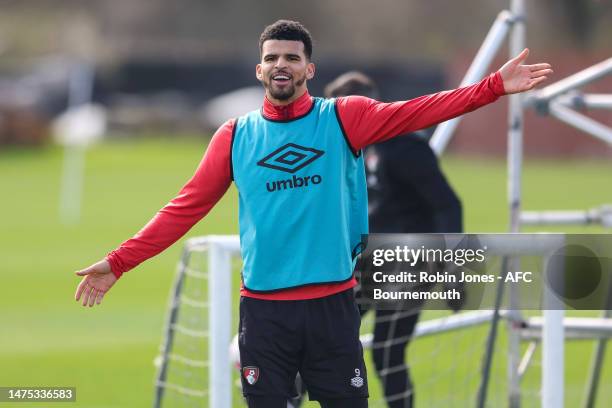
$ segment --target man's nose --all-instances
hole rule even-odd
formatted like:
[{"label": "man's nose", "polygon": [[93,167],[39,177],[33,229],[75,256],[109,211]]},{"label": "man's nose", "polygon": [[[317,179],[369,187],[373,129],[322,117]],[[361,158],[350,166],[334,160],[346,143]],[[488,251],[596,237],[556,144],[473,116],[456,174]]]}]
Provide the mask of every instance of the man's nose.
[{"label": "man's nose", "polygon": [[276,61],[275,68],[279,69],[284,68],[288,66],[288,60],[281,56]]}]

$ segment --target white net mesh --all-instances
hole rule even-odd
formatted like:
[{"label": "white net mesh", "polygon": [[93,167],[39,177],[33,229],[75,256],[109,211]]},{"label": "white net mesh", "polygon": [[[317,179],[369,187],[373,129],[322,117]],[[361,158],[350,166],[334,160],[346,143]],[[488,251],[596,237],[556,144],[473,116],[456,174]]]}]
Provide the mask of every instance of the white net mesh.
[{"label": "white net mesh", "polygon": [[185,259],[186,264],[179,265],[179,274],[172,293],[169,308],[171,312],[167,322],[167,334],[162,345],[162,355],[158,362],[163,373],[157,382],[157,390],[164,407],[200,407],[208,402],[208,370],[209,366],[208,349],[209,331],[208,316],[207,251],[192,251]]},{"label": "white net mesh", "polygon": [[[457,407],[476,406],[487,340],[491,326],[491,311],[478,311],[454,313],[450,311],[424,311],[420,313],[417,327],[399,360],[385,351],[389,346],[400,345],[408,339],[393,321],[409,318],[411,312],[382,317],[379,324],[391,331],[383,342],[374,342],[372,336],[376,323],[375,313],[370,311],[363,318],[361,331],[368,371],[370,396],[369,405],[373,407],[407,407],[406,402],[412,392],[415,407]],[[209,372],[210,368],[209,341],[214,334],[209,332],[209,246],[200,246],[187,252],[171,297],[167,327],[158,364],[160,369],[160,376],[157,381],[156,394],[160,407],[210,407]],[[541,407],[542,362],[540,339],[534,338],[521,341],[520,392],[521,407]],[[486,407],[508,406],[509,381],[508,376],[508,321],[501,319],[498,325],[498,331],[488,383]],[[572,352],[584,356],[584,348],[594,345],[594,340],[584,340],[579,343],[567,343],[566,356],[580,372],[567,374],[582,377],[565,390],[567,399],[576,403],[570,406],[578,406],[584,394],[589,365],[588,356],[578,363],[572,361]],[[241,262],[237,251],[232,258],[230,271],[214,271],[232,275],[232,285],[231,314],[231,334],[237,333],[240,272]],[[390,377],[407,369],[414,385],[396,393],[384,393]],[[231,389],[216,392],[232,393],[232,407],[245,407],[240,390],[239,369],[233,368]],[[234,364],[238,353],[228,343],[227,364]],[[541,315],[542,311],[522,311],[523,320]],[[381,355],[378,372],[374,363],[375,350],[382,350]],[[607,389],[609,374],[604,378],[600,378],[600,389]],[[317,403],[305,401],[301,407],[319,407]],[[598,406],[605,406],[604,399],[598,397]],[[599,312],[591,312],[584,315],[596,316]]]}]

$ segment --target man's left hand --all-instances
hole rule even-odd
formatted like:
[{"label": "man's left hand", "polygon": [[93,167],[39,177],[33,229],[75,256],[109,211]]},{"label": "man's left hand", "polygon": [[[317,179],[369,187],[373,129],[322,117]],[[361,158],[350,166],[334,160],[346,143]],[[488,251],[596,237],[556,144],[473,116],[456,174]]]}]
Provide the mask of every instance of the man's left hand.
[{"label": "man's left hand", "polygon": [[546,80],[548,75],[552,73],[551,65],[547,63],[541,63],[530,65],[522,65],[529,55],[529,49],[526,48],[516,57],[510,60],[501,67],[499,71],[501,75],[505,92],[508,94],[523,92],[533,88],[540,83]]}]

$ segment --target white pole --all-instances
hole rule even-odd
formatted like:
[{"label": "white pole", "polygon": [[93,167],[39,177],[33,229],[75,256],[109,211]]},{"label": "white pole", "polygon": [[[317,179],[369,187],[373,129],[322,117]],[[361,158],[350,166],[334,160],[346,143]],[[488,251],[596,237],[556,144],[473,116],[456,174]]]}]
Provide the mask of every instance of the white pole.
[{"label": "white pole", "polygon": [[[523,141],[523,111],[521,94],[514,94],[509,97],[509,104],[508,157],[507,161],[508,169],[508,198],[510,209],[510,232],[516,233],[520,231],[521,189],[521,176]],[[510,310],[508,316],[509,337],[508,342],[508,373],[509,387],[508,404],[510,408],[520,408],[520,334],[516,322],[521,320],[518,304],[518,288],[510,282],[509,287],[509,298]],[[511,0],[511,11],[516,19],[510,35],[509,53],[512,59],[525,48],[526,39],[525,14],[524,0]],[[519,259],[515,257],[509,259],[508,266],[511,271],[520,270]]]},{"label": "white pole", "polygon": [[209,343],[209,354],[210,364],[209,377],[210,407],[221,408],[232,408],[231,381],[231,367],[228,361],[228,350],[231,340],[231,304],[231,254],[222,245],[213,241],[210,245],[209,272],[209,285],[208,289],[210,302],[209,313],[210,330]]},{"label": "white pole", "polygon": [[564,106],[579,109],[593,109],[612,110],[612,94],[592,94],[572,93],[567,95],[556,97],[557,101]]},{"label": "white pole", "polygon": [[549,100],[573,89],[581,87],[602,77],[612,73],[612,58],[610,58],[601,62],[563,79],[557,82],[542,88],[537,94],[538,99]]},{"label": "white pole", "polygon": [[582,98],[584,104],[586,108],[591,109],[601,109],[612,110],[612,94],[585,94]]},{"label": "white pole", "polygon": [[[508,170],[509,174],[508,183],[508,195],[510,207],[510,232],[519,232],[520,226],[519,219],[521,194],[521,178],[523,130],[523,121],[522,94],[514,94],[509,96],[509,120],[508,143]],[[524,5],[522,0],[512,0],[512,10],[519,20],[515,24],[512,31],[510,39],[510,57],[512,58],[519,54],[525,47]]]},{"label": "white pole", "polygon": [[[460,87],[474,83],[483,77],[506,37],[514,21],[513,16],[510,12],[504,10],[498,14],[498,16],[491,27],[477,54],[461,82]],[[440,156],[444,151],[452,136],[454,131],[459,123],[460,117],[442,123],[436,129],[430,140],[430,145],[437,156]]]},{"label": "white pole", "polygon": [[[562,408],[564,404],[564,332],[563,319],[564,315],[563,304],[556,297],[549,288],[545,284],[544,289],[544,301],[545,309],[543,313],[544,320],[542,331],[542,385],[541,406],[547,408]],[[558,275],[563,275],[565,271],[557,271]],[[547,272],[545,261],[543,270]]]},{"label": "white pole", "polygon": [[571,109],[566,107],[559,103],[552,101],[549,106],[550,114],[559,120],[573,127],[612,145],[612,128],[605,125],[601,124],[594,120]]},{"label": "white pole", "polygon": [[[79,221],[81,212],[82,192],[83,179],[85,156],[85,148],[72,140],[71,144],[65,146],[60,192],[60,203],[59,207],[60,219],[64,224],[75,224]],[[78,63],[73,68],[69,80],[68,107],[69,111],[83,104],[91,101],[93,89],[94,77],[94,72],[91,66],[85,63]]]},{"label": "white pole", "polygon": [[524,225],[577,225],[600,224],[608,228],[608,217],[612,218],[612,206],[605,205],[601,207],[584,211],[525,211],[521,213],[521,223]]},{"label": "white pole", "polygon": [[79,221],[81,212],[82,190],[83,182],[85,147],[77,145],[66,145],[64,151],[60,197],[60,218],[62,223],[68,225],[76,224]]}]

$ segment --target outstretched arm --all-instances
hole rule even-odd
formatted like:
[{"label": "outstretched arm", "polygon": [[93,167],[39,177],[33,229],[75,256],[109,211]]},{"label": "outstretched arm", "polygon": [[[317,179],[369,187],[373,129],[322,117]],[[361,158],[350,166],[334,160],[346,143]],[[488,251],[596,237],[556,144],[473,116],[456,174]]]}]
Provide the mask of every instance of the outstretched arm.
[{"label": "outstretched arm", "polygon": [[550,65],[546,63],[522,65],[529,53],[526,48],[521,54],[506,63],[497,71],[475,84],[457,89],[423,96],[407,101],[385,103],[359,96],[339,97],[336,104],[339,117],[352,149],[356,152],[365,146],[383,141],[396,136],[429,127],[479,108],[496,100],[502,95],[527,91],[546,79],[552,72]]},{"label": "outstretched arm", "polygon": [[192,178],[181,190],[178,195],[156,214],[148,224],[132,238],[124,242],[104,259],[76,274],[83,277],[75,296],[77,301],[83,296],[83,305],[93,306],[95,302],[100,303],[104,295],[122,275],[142,262],[160,253],[182,237],[197,222],[206,215],[225,193],[231,183],[230,163],[231,136],[234,123],[230,121],[223,125],[214,135],[205,155]]}]

